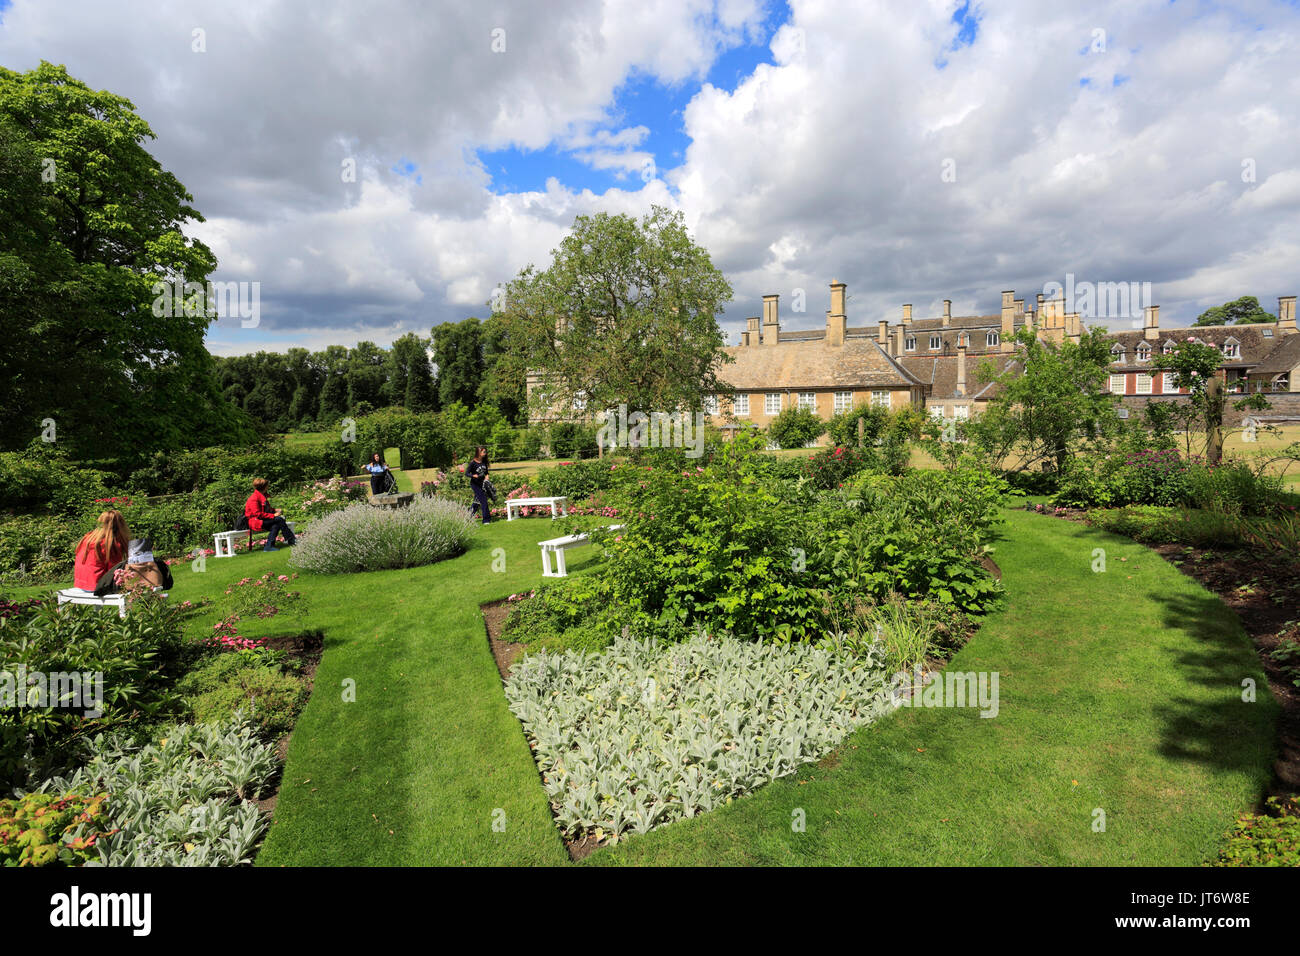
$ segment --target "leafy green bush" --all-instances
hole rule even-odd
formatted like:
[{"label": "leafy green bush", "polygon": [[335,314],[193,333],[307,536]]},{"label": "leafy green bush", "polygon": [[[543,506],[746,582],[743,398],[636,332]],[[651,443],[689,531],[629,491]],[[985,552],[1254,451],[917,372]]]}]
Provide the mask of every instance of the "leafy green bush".
[{"label": "leafy green bush", "polygon": [[624,460],[612,459],[592,459],[582,461],[564,462],[557,466],[540,468],[537,475],[531,482],[532,489],[540,496],[567,496],[573,502],[585,499],[600,491],[607,491],[623,484],[634,468]]},{"label": "leafy green bush", "polygon": [[768,431],[772,441],[783,449],[794,449],[806,447],[826,431],[826,425],[813,410],[797,407],[790,407],[779,413],[768,426]]},{"label": "leafy green bush", "polygon": [[1196,456],[1184,459],[1176,449],[1145,450],[1075,457],[1061,476],[1055,504],[1082,508],[1117,507],[1133,504],[1175,506],[1251,515],[1277,514],[1284,501],[1281,477],[1256,473],[1243,461],[1226,461],[1213,466]]},{"label": "leafy green bush", "polygon": [[885,674],[878,660],[846,658],[809,646],[699,637],[669,646],[619,636],[605,654],[534,654],[518,662],[505,686],[506,699],[530,739],[550,802],[563,831],[572,836],[588,833],[615,841],[626,832],[644,832],[715,808],[832,751],[850,732],[892,709]]},{"label": "leafy green bush", "polygon": [[105,794],[90,797],[74,794],[31,793],[13,800],[0,800],[0,866],[81,866],[98,858],[97,841],[111,834],[101,827],[107,815],[104,808]]},{"label": "leafy green bush", "polygon": [[306,702],[308,691],[303,681],[276,668],[248,662],[238,654],[224,653],[186,675],[176,685],[176,690],[186,698],[186,707],[197,722],[226,724],[240,711],[248,715],[249,721],[265,738],[274,740],[290,730]]},{"label": "leafy green bush", "polygon": [[1300,867],[1300,797],[1292,796],[1281,798],[1272,795],[1266,802],[1268,812],[1261,814],[1246,814],[1238,819],[1217,861],[1218,866],[1271,866]]},{"label": "leafy green bush", "polygon": [[397,509],[380,509],[365,503],[358,503],[320,519],[313,524],[310,536],[305,536],[293,550],[289,563],[306,571],[328,574],[415,567],[453,557],[465,551],[474,533],[475,521],[470,512],[457,503],[434,497],[416,496],[409,506]]},{"label": "leafy green bush", "polygon": [[0,519],[0,583],[16,586],[50,583],[67,579],[71,573],[76,545],[83,533],[72,519],[54,515],[22,515]]},{"label": "leafy green bush", "polygon": [[549,431],[549,441],[551,456],[559,458],[595,458],[598,453],[595,427],[571,422],[559,422],[551,425]]},{"label": "leafy green bush", "polygon": [[272,745],[259,740],[254,729],[237,718],[225,724],[176,724],[163,728],[143,743],[122,735],[99,735],[93,742],[93,759],[68,776],[48,779],[37,788],[40,792],[93,794],[107,792],[105,821],[117,831],[97,839],[98,861],[106,866],[233,866],[250,862],[268,823],[255,802],[268,788],[279,766]]},{"label": "leafy green bush", "polygon": [[825,490],[839,487],[850,477],[868,466],[868,456],[854,447],[837,446],[830,448],[826,448],[801,461],[803,468],[803,475],[817,488]]},{"label": "leafy green bush", "polygon": [[826,425],[826,430],[832,442],[837,445],[857,447],[859,442],[858,423],[861,419],[863,426],[861,439],[864,447],[872,446],[882,437],[890,422],[890,410],[863,402],[847,411],[834,415]]},{"label": "leafy green bush", "polygon": [[[180,611],[146,594],[137,599],[125,619],[97,607],[71,606],[60,608],[51,600],[30,613],[0,620],[0,668],[12,675],[22,666],[30,677],[40,674],[44,679],[26,689],[14,686],[13,677],[0,686],[16,700],[25,694],[26,706],[7,704],[0,708],[0,787],[11,787],[62,765],[78,754],[88,735],[106,729],[159,718],[177,711],[180,702],[171,685],[183,662]],[[102,699],[94,706],[71,706],[72,686],[65,681],[56,691],[53,675],[102,675]],[[85,687],[83,678],[82,703],[93,704],[97,691]],[[87,710],[102,710],[99,716],[87,716]]]},{"label": "leafy green bush", "polygon": [[59,515],[75,519],[87,514],[94,499],[110,497],[115,480],[109,472],[83,466],[70,460],[65,452],[54,445],[37,440],[20,452],[0,452],[0,510],[11,510],[23,513]]},{"label": "leafy green bush", "polygon": [[1172,508],[1146,505],[1111,509],[1094,509],[1089,511],[1085,518],[1086,523],[1101,530],[1125,536],[1149,544],[1175,543],[1179,540],[1177,531],[1178,511]]},{"label": "leafy green bush", "polygon": [[531,649],[599,651],[608,646],[616,632],[616,614],[599,603],[598,588],[590,576],[582,575],[538,587],[531,596],[519,601],[511,610],[502,629],[502,639],[527,644]]}]

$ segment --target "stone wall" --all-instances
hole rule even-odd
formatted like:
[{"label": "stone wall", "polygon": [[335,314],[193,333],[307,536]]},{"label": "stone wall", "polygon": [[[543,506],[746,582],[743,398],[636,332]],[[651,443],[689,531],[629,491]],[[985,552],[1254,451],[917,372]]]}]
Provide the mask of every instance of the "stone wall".
[{"label": "stone wall", "polygon": [[[1263,393],[1272,407],[1263,412],[1241,411],[1233,407],[1235,401],[1246,396],[1228,393],[1225,409],[1224,420],[1225,427],[1238,428],[1246,415],[1252,415],[1263,420],[1273,416],[1291,416],[1300,418],[1300,393],[1281,392]],[[1131,410],[1131,417],[1138,418],[1142,417],[1144,406],[1150,402],[1172,402],[1182,405],[1187,404],[1190,400],[1189,396],[1131,396],[1123,396],[1121,404]]]}]

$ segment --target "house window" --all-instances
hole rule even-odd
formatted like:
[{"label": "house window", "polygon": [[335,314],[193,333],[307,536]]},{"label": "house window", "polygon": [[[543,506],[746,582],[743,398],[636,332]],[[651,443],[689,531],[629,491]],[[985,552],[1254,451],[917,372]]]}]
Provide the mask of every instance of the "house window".
[{"label": "house window", "polygon": [[815,393],[808,392],[799,393],[798,402],[799,408],[809,410],[816,411],[816,398]]},{"label": "house window", "polygon": [[969,419],[969,415],[970,407],[967,405],[957,405],[953,407],[953,416],[954,420],[964,420]]},{"label": "house window", "polygon": [[852,397],[853,393],[850,391],[838,391],[834,393],[834,412],[837,414],[851,410],[852,405]]},{"label": "house window", "polygon": [[935,334],[930,336],[930,343],[929,348],[932,350],[936,350],[940,349],[942,344],[940,335]]},{"label": "house window", "polygon": [[986,347],[994,347],[1000,345],[1000,331],[990,331],[986,333]]},{"label": "house window", "polygon": [[882,408],[888,408],[890,405],[890,392],[887,390],[873,390],[871,402],[873,407]]},{"label": "house window", "polygon": [[905,351],[915,351],[917,344],[917,338],[913,335],[905,336]]},{"label": "house window", "polygon": [[781,410],[781,393],[766,393],[764,409],[766,415],[771,416],[779,414]]},{"label": "house window", "polygon": [[1174,393],[1178,391],[1175,382],[1176,377],[1175,373],[1165,372],[1163,375],[1162,388],[1162,392],[1167,393]]},{"label": "house window", "polygon": [[1274,332],[1272,328],[1267,328],[1262,330],[1262,337],[1270,338],[1274,336]]},{"label": "house window", "polygon": [[1126,363],[1126,354],[1124,349],[1117,345],[1112,350],[1112,360],[1117,363]]},{"label": "house window", "polygon": [[1283,373],[1272,379],[1272,389],[1279,391],[1289,391],[1289,379],[1290,373]]},{"label": "house window", "polygon": [[1238,343],[1234,342],[1226,342],[1222,348],[1223,354],[1225,358],[1240,358],[1240,348]]},{"label": "house window", "polygon": [[1124,394],[1125,380],[1126,375],[1120,374],[1112,374],[1110,377],[1110,390],[1112,394]]},{"label": "house window", "polygon": [[748,416],[750,412],[749,409],[749,398],[748,394],[739,394],[734,397],[734,414],[738,416]]},{"label": "house window", "polygon": [[717,415],[719,410],[719,403],[717,394],[704,395],[703,408],[708,415]]},{"label": "house window", "polygon": [[1139,373],[1136,378],[1136,393],[1148,395],[1152,393],[1152,375],[1145,373]]},{"label": "house window", "polygon": [[929,407],[930,417],[936,419],[943,419],[945,412],[944,407],[940,405],[933,405]]},{"label": "house window", "polygon": [[1144,363],[1149,361],[1151,356],[1151,351],[1149,347],[1145,345],[1141,345],[1136,351],[1137,361]]},{"label": "house window", "polygon": [[573,397],[573,409],[576,411],[585,411],[587,407],[587,397],[585,393],[579,392]]},{"label": "house window", "polygon": [[1172,342],[1166,342],[1163,346],[1162,353],[1167,355],[1172,354],[1174,350],[1174,346]]}]

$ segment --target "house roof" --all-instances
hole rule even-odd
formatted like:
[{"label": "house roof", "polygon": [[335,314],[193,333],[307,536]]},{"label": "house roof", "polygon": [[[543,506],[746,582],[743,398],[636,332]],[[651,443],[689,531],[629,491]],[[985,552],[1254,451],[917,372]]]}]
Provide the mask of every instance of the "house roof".
[{"label": "house roof", "polygon": [[909,371],[923,383],[931,386],[929,398],[942,399],[964,398],[986,400],[996,397],[1001,388],[995,381],[981,382],[978,376],[979,365],[990,359],[995,375],[1000,375],[1009,369],[1019,365],[1017,358],[1008,353],[968,354],[966,372],[967,376],[965,396],[958,395],[956,390],[958,358],[954,355],[930,356],[905,356],[902,361]]},{"label": "house roof", "polygon": [[[1206,344],[1221,348],[1230,341],[1239,345],[1239,358],[1225,359],[1224,368],[1250,368],[1262,362],[1279,344],[1280,337],[1275,325],[1212,326],[1160,329],[1158,339],[1146,341],[1143,329],[1111,332],[1107,337],[1125,350],[1125,361],[1111,363],[1114,370],[1128,370],[1148,367],[1146,363],[1137,363],[1134,358],[1137,347],[1146,342],[1152,349],[1153,354],[1158,354],[1167,342],[1177,344],[1196,338]],[[1267,329],[1274,331],[1273,337],[1264,337],[1263,332]]]},{"label": "house roof", "polygon": [[1282,337],[1280,341],[1273,349],[1256,367],[1251,370],[1253,374],[1273,376],[1289,372],[1300,364],[1300,334],[1290,334]]},{"label": "house roof", "polygon": [[778,346],[755,345],[731,347],[725,350],[736,359],[734,364],[723,365],[718,371],[719,378],[739,390],[909,387],[919,384],[903,367],[883,351],[874,339],[863,337],[847,338],[843,346],[830,346],[823,338],[792,338],[783,333]]}]

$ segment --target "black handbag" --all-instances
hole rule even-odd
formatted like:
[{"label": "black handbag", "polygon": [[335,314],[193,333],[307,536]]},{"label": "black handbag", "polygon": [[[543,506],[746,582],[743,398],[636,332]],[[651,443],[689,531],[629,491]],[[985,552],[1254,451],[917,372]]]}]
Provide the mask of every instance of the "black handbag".
[{"label": "black handbag", "polygon": [[119,588],[115,578],[115,572],[125,568],[125,559],[105,571],[100,577],[93,592],[95,596],[102,597],[119,592]]}]

